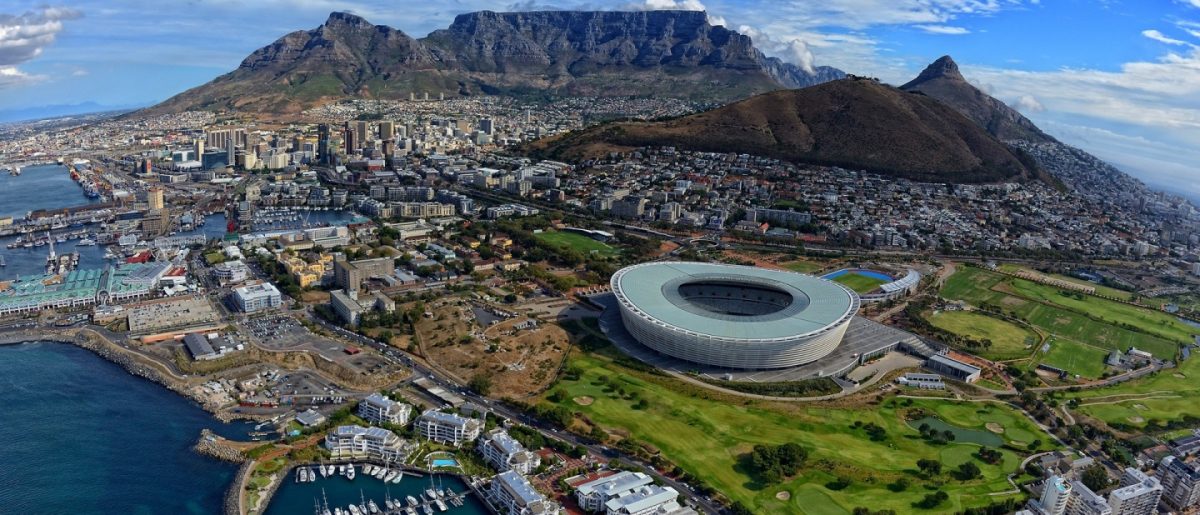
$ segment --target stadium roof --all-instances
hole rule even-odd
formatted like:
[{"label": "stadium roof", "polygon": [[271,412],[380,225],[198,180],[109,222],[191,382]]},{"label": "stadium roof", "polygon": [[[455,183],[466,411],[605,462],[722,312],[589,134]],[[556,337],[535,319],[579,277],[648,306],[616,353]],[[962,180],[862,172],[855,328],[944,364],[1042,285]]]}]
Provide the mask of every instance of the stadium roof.
[{"label": "stadium roof", "polygon": [[[627,300],[650,317],[662,323],[696,333],[720,338],[757,340],[794,337],[820,331],[851,315],[857,306],[853,292],[834,282],[799,273],[744,266],[691,262],[658,262],[634,266],[622,270],[616,285]],[[789,306],[773,313],[754,316],[729,315],[692,308],[678,293],[678,286],[699,281],[741,282],[760,287],[765,286],[792,294],[793,302]]]}]

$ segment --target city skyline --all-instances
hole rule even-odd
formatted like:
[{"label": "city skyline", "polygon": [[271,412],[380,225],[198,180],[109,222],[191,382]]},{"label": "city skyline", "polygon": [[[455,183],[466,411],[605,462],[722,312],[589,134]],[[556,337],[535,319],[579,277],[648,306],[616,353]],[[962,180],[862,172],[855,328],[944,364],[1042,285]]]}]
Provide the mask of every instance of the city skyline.
[{"label": "city skyline", "polygon": [[598,9],[705,9],[711,21],[749,35],[762,51],[802,66],[827,65],[900,85],[941,54],[953,55],[970,81],[1025,114],[1050,134],[1102,157],[1149,183],[1200,198],[1200,184],[1190,180],[1200,152],[1193,149],[1200,140],[1200,49],[1200,1],[1129,2],[958,0],[884,2],[873,0],[775,3],[756,0],[667,0],[570,2],[507,2],[464,0],[440,6],[412,5],[400,9],[382,2],[341,0],[267,1],[250,6],[223,0],[202,0],[166,6],[135,0],[104,2],[85,0],[49,7],[33,2],[18,2],[0,16],[0,110],[34,116],[40,107],[82,104],[77,111],[148,106],[235,69],[243,57],[287,33],[317,27],[331,11],[349,11],[420,37],[449,24],[457,14],[478,10]]}]

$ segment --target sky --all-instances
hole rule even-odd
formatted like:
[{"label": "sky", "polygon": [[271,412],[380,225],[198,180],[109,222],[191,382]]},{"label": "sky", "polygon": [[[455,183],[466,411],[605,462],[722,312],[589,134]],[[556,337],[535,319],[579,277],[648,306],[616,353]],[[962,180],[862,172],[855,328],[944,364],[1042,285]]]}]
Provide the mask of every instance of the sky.
[{"label": "sky", "polygon": [[1093,153],[1157,187],[1200,198],[1200,0],[521,0],[384,0],[69,0],[57,4],[39,0],[0,1],[0,111],[69,104],[127,107],[152,104],[234,69],[246,55],[291,31],[318,27],[332,11],[350,11],[418,37],[448,25],[457,14],[479,10],[589,9],[594,10],[675,9],[706,10],[711,22],[748,34],[762,51],[802,66],[827,65],[899,85],[914,77],[925,65],[943,55],[952,55],[969,81],[1022,112],[1052,136]]}]

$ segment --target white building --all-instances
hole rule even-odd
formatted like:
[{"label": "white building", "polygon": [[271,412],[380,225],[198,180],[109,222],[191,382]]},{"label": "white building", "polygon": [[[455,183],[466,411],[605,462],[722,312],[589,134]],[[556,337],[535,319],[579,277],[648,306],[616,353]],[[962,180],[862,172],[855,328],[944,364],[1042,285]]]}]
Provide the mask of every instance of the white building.
[{"label": "white building", "polygon": [[351,458],[372,458],[388,461],[403,461],[416,448],[416,444],[402,439],[390,431],[376,427],[346,426],[340,426],[326,434],[325,445],[334,459]]},{"label": "white building", "polygon": [[410,405],[394,401],[379,393],[373,393],[364,399],[358,404],[357,411],[358,416],[369,422],[378,424],[383,423],[402,425],[407,424],[410,418],[412,409]]},{"label": "white building", "polygon": [[576,489],[576,498],[579,505],[584,511],[603,511],[608,501],[636,489],[653,483],[653,479],[641,472],[622,471],[612,475],[594,480],[580,485]]},{"label": "white building", "polygon": [[282,295],[274,285],[265,282],[257,284],[242,286],[234,289],[233,300],[238,309],[246,313],[252,313],[278,307],[282,304]]},{"label": "white building", "polygon": [[474,441],[480,434],[483,425],[481,421],[431,409],[424,412],[416,421],[417,431],[425,438],[438,442],[457,446],[463,443]]},{"label": "white building", "polygon": [[1044,489],[1039,502],[1041,511],[1043,515],[1065,515],[1068,503],[1072,493],[1072,489],[1071,484],[1061,476],[1055,475],[1049,478],[1045,483]]},{"label": "white building", "polygon": [[556,515],[559,511],[559,505],[547,499],[530,484],[527,479],[514,471],[510,470],[499,474],[494,477],[487,492],[489,501],[502,513],[506,513],[510,515]]},{"label": "white building", "polygon": [[1120,487],[1110,493],[1108,503],[1112,510],[1112,515],[1150,515],[1156,513],[1158,505],[1163,493],[1163,487],[1157,479],[1148,476],[1136,468],[1126,468],[1120,483]]},{"label": "white building", "polygon": [[656,485],[646,485],[609,500],[605,504],[605,515],[681,515],[695,512],[689,508],[682,507],[678,502],[679,493],[671,487],[663,487]]},{"label": "white building", "polygon": [[1066,515],[1112,515],[1112,510],[1108,503],[1104,498],[1098,495],[1080,481],[1071,481],[1071,494],[1067,504]]},{"label": "white building", "polygon": [[243,261],[239,260],[221,262],[212,267],[212,275],[220,284],[239,283],[245,281],[250,273]]},{"label": "white building", "polygon": [[537,454],[527,450],[517,441],[501,428],[497,428],[483,435],[478,442],[478,449],[485,461],[498,471],[502,472],[512,470],[524,475],[531,474],[540,464],[540,458]]}]

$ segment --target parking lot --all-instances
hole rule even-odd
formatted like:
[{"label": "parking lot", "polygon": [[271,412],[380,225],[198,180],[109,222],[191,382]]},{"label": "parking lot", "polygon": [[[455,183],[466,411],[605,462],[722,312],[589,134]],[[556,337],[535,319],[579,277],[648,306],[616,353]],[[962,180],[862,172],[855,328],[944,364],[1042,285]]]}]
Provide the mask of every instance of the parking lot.
[{"label": "parking lot", "polygon": [[314,335],[292,317],[281,315],[272,315],[270,316],[250,319],[243,323],[244,328],[257,339],[262,347],[269,350],[293,350],[306,344],[315,339]]}]

